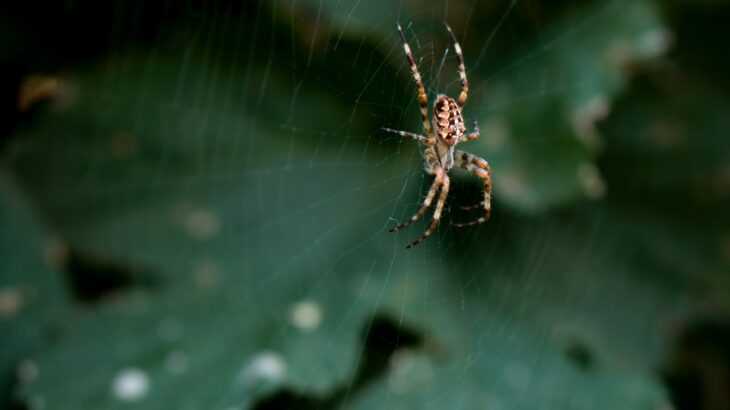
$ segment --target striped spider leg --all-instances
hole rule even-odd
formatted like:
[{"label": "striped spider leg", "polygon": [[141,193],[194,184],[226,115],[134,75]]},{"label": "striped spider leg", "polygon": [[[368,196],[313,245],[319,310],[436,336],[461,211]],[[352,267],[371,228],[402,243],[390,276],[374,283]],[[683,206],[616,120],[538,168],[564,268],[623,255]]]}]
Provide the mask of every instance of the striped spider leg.
[{"label": "striped spider leg", "polygon": [[450,27],[445,25],[451,38],[458,61],[458,72],[461,84],[461,90],[457,100],[443,94],[439,94],[433,104],[432,117],[429,119],[427,94],[418,68],[402,29],[399,23],[397,26],[412,76],[416,84],[418,101],[423,125],[423,134],[385,128],[383,130],[414,140],[423,146],[424,166],[425,172],[435,177],[421,206],[409,220],[394,227],[390,231],[395,232],[404,228],[421,219],[436,199],[435,210],[430,224],[422,235],[410,243],[407,248],[415,246],[427,239],[438,227],[449,191],[450,181],[448,173],[455,165],[483,180],[483,201],[476,205],[465,209],[483,208],[484,215],[470,222],[453,224],[458,227],[469,226],[484,223],[489,219],[491,212],[492,184],[490,168],[487,161],[474,155],[455,149],[458,143],[477,140],[481,134],[476,121],[472,133],[467,133],[462,113],[462,109],[467,101],[469,89],[462,49]]}]

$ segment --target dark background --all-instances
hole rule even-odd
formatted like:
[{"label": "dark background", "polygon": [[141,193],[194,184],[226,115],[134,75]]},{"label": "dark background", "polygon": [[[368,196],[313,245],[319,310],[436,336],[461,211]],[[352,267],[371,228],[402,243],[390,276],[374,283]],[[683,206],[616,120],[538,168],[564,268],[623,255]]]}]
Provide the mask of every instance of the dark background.
[{"label": "dark background", "polygon": [[[21,409],[170,409],[494,408],[499,409],[730,409],[730,138],[730,56],[727,45],[730,2],[717,0],[509,1],[390,1],[318,0],[242,2],[171,2],[115,1],[5,2],[0,11],[2,118],[0,122],[0,318],[0,406]],[[496,195],[492,221],[476,228],[457,230],[448,223],[475,217],[458,209],[479,199],[479,182],[458,172],[439,233],[412,251],[403,248],[425,228],[422,224],[393,235],[387,229],[412,215],[429,185],[416,145],[379,130],[388,127],[418,132],[420,124],[414,89],[394,25],[403,24],[431,96],[458,92],[457,64],[442,22],[449,21],[463,47],[472,91],[464,112],[467,121],[479,120],[483,138],[462,148],[491,161]],[[122,386],[131,380],[140,383],[131,393]]]}]

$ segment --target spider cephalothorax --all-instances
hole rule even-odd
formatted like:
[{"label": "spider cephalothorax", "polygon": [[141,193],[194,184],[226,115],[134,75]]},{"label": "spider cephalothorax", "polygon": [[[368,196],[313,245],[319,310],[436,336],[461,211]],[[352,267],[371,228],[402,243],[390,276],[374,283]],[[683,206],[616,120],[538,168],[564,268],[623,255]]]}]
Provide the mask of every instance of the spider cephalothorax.
[{"label": "spider cephalothorax", "polygon": [[455,148],[458,143],[479,139],[479,129],[475,121],[473,132],[466,134],[462,111],[468,96],[469,87],[461,48],[450,27],[446,27],[453,41],[454,50],[459,62],[458,70],[462,88],[457,100],[445,95],[438,95],[434,103],[432,121],[428,115],[428,100],[421,76],[400,24],[398,28],[417,89],[417,93],[425,135],[386,128],[384,130],[414,139],[423,144],[424,168],[426,172],[436,176],[422,205],[409,221],[402,223],[391,229],[393,233],[419,220],[431,206],[436,195],[440,191],[431,224],[421,236],[407,246],[409,248],[418,244],[431,235],[438,226],[446,199],[448,195],[450,183],[448,173],[454,165],[474,174],[483,181],[483,201],[475,206],[462,208],[466,209],[483,208],[484,215],[473,221],[453,225],[460,227],[483,223],[489,219],[491,212],[491,176],[489,164],[481,158]]}]

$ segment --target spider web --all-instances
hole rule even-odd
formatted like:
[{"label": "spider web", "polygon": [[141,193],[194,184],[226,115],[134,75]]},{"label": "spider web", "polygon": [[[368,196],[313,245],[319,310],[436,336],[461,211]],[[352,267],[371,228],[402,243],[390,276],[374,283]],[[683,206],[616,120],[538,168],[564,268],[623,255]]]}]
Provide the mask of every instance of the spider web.
[{"label": "spider web", "polygon": [[[24,403],[57,403],[59,408],[116,408],[131,400],[147,408],[478,408],[627,408],[661,408],[668,400],[651,370],[661,362],[662,341],[655,326],[657,317],[687,308],[674,289],[659,289],[634,277],[621,239],[632,233],[630,224],[603,203],[607,185],[596,164],[600,141],[595,125],[628,81],[620,64],[654,57],[666,50],[667,36],[652,0],[562,4],[551,9],[529,1],[376,2],[311,0],[263,2],[240,7],[223,2],[161,13],[162,29],[137,34],[134,16],[158,13],[154,6],[119,6],[102,54],[74,64],[56,76],[61,84],[38,121],[20,130],[6,157],[13,177],[33,199],[62,251],[52,268],[85,281],[95,281],[68,260],[104,260],[89,270],[126,279],[92,305],[68,303],[61,320],[77,314],[58,342],[29,356],[43,377],[20,383],[16,390]],[[448,221],[472,219],[456,208],[479,201],[481,188],[475,178],[456,176],[441,228],[427,241],[409,252],[403,248],[425,228],[422,223],[392,235],[387,230],[416,211],[430,184],[416,143],[379,132],[380,126],[420,132],[415,92],[395,27],[402,23],[432,99],[438,93],[456,94],[459,86],[455,57],[442,21],[449,21],[462,45],[472,89],[465,111],[465,121],[479,120],[482,139],[461,148],[490,160],[495,171],[496,203],[492,221],[475,229],[457,230]],[[631,302],[616,307],[617,298]]]}]

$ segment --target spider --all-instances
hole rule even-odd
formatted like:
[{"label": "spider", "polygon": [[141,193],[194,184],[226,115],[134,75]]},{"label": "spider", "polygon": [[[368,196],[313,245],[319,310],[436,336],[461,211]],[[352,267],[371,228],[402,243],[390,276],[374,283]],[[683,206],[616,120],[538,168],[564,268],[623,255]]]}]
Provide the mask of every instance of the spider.
[{"label": "spider", "polygon": [[490,168],[487,161],[472,154],[456,149],[457,143],[478,140],[480,133],[478,123],[474,121],[474,130],[467,134],[462,114],[462,110],[467,100],[469,88],[461,47],[449,25],[445,23],[446,28],[452,40],[455,53],[458,59],[458,72],[461,84],[461,90],[457,100],[443,94],[438,94],[433,105],[433,120],[429,119],[428,110],[428,98],[416,63],[401,26],[397,26],[416,87],[424,131],[424,135],[415,133],[387,128],[382,129],[414,140],[423,145],[424,171],[435,177],[421,206],[409,220],[392,228],[389,232],[396,232],[419,220],[431,206],[436,195],[440,191],[431,223],[421,236],[409,244],[407,248],[413,247],[424,241],[437,229],[449,190],[450,181],[448,173],[455,166],[464,169],[482,180],[483,184],[483,201],[475,205],[461,208],[468,210],[483,207],[484,215],[469,222],[452,224],[457,227],[464,227],[484,223],[489,219],[491,211],[491,196],[492,188]]}]

